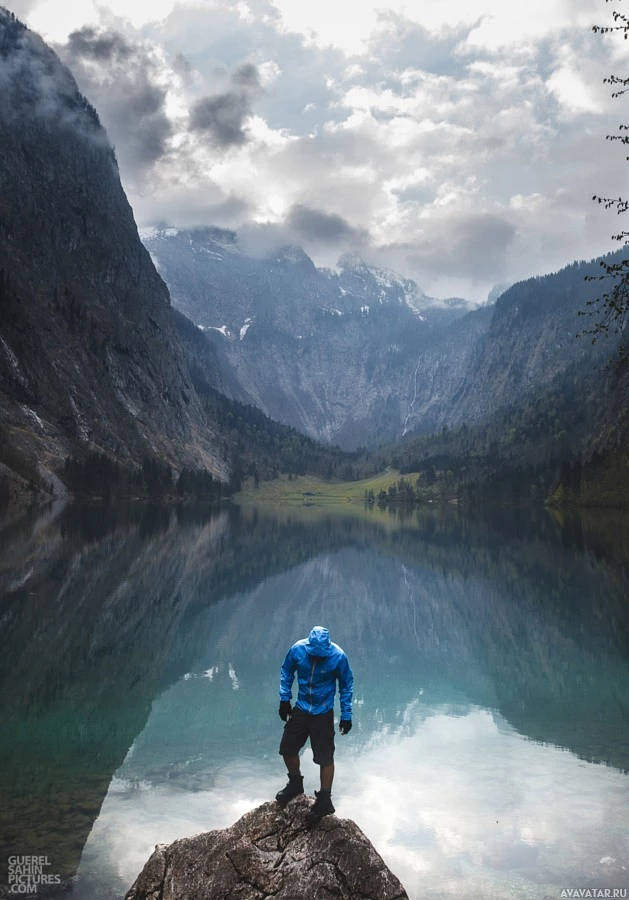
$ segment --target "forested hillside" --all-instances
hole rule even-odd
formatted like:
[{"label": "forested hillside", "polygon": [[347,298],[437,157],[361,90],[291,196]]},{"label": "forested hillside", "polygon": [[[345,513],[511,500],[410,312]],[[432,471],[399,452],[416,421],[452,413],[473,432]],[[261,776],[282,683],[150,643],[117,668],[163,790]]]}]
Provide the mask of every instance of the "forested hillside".
[{"label": "forested hillside", "polygon": [[450,429],[445,426],[440,432],[407,440],[383,449],[383,456],[403,473],[420,472],[420,477],[414,485],[413,502],[434,497],[507,502],[550,502],[558,505],[571,504],[621,506],[629,504],[629,459],[627,452],[629,433],[629,367],[619,354],[606,363],[593,366],[587,361],[573,364],[554,378],[550,385],[533,392],[522,401],[501,408],[484,423],[476,426],[463,425]]},{"label": "forested hillside", "polygon": [[140,241],[130,207],[120,183],[115,156],[96,113],[78,91],[72,76],[43,42],[6,11],[0,10],[0,71],[2,87],[0,110],[0,472],[5,493],[28,488],[58,494],[64,490],[59,480],[66,456],[91,450],[102,453],[125,465],[138,465],[148,455],[174,467],[185,465],[205,469],[221,480],[228,479],[229,463],[217,450],[216,431],[204,413],[191,382],[183,352],[174,329],[168,292]]}]

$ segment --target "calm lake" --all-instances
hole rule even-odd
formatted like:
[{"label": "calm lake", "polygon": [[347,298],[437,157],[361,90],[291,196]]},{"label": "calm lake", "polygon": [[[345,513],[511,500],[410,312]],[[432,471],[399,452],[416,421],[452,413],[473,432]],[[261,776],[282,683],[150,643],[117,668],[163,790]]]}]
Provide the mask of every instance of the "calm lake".
[{"label": "calm lake", "polygon": [[[345,738],[337,734],[337,772],[333,795],[338,815],[355,819],[415,900],[450,898],[557,898],[568,888],[629,889],[629,526],[622,518],[555,517],[546,512],[429,510],[402,517],[378,511],[329,516],[316,509],[272,514],[250,509],[90,508],[65,509],[7,526],[0,533],[1,710],[0,761],[0,861],[5,885],[10,854],[48,856],[48,873],[75,879],[71,896],[85,900],[110,900],[124,895],[156,844],[225,825],[273,795],[286,781],[278,748],[282,725],[277,713],[279,668],[288,647],[319,623],[348,654],[355,676],[354,729]],[[319,787],[309,748],[302,755],[306,790]]]}]

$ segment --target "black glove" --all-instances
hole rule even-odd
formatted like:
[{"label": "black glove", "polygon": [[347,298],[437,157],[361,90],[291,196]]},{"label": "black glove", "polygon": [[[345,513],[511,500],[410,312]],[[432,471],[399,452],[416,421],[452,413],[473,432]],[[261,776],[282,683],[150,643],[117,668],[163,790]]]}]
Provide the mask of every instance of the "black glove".
[{"label": "black glove", "polygon": [[352,720],[340,720],[339,728],[341,735],[347,735],[352,728]]},{"label": "black glove", "polygon": [[292,713],[292,709],[290,701],[280,701],[279,710],[279,716],[285,723]]}]

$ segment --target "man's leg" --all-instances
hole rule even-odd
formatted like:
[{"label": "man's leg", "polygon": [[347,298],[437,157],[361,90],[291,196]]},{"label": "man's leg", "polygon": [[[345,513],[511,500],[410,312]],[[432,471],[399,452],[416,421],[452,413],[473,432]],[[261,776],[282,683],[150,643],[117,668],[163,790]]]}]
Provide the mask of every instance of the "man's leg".
[{"label": "man's leg", "polygon": [[325,816],[336,812],[331,799],[331,791],[334,775],[334,728],[333,711],[313,718],[310,734],[314,762],[320,766],[320,773],[321,789],[316,794],[316,800],[306,814],[305,819],[306,824],[311,826],[316,824]]},{"label": "man's leg", "polygon": [[286,805],[291,799],[303,793],[303,777],[300,771],[300,764],[299,751],[307,740],[308,728],[305,715],[295,710],[286,723],[280,745],[279,752],[283,759],[288,771],[288,782],[284,788],[276,794],[276,800],[282,806]]},{"label": "man's leg", "polygon": [[331,791],[334,777],[334,763],[320,766],[320,777],[321,789],[324,790]]},{"label": "man's leg", "polygon": [[287,755],[283,755],[283,758],[288,771],[289,775],[294,774],[300,774],[300,758],[298,755],[292,756]]}]

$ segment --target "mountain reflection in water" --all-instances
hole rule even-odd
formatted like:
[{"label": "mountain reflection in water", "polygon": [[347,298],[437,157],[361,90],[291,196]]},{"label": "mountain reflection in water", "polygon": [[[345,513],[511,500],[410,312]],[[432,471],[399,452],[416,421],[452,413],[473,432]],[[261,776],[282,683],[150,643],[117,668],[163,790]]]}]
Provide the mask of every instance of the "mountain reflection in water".
[{"label": "mountain reflection in water", "polygon": [[[627,522],[611,518],[554,520],[547,514],[505,510],[475,515],[454,509],[422,511],[383,524],[360,518],[158,507],[126,508],[91,506],[5,527],[0,546],[0,614],[2,618],[1,863],[11,854],[48,854],[51,870],[67,878],[79,873],[73,897],[121,897],[156,843],[230,823],[246,809],[273,796],[285,777],[277,749],[281,726],[277,713],[278,669],[287,647],[316,624],[325,624],[350,657],[356,680],[355,728],[348,737],[337,736],[336,810],[357,820],[414,897],[558,897],[562,887],[629,887],[629,603],[627,597]],[[303,761],[309,791],[318,785],[309,749]]]}]

